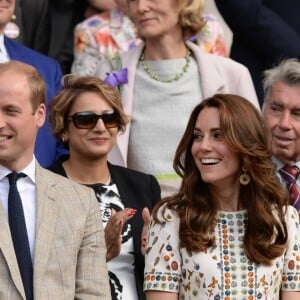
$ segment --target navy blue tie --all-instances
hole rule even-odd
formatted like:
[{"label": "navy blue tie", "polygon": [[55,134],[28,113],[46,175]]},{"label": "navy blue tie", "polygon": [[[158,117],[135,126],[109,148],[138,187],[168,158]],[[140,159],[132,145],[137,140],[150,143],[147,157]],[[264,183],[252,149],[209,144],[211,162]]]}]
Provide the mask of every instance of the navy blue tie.
[{"label": "navy blue tie", "polygon": [[33,300],[33,267],[30,252],[29,242],[27,232],[24,214],[23,207],[16,183],[18,178],[27,176],[25,174],[13,172],[8,175],[7,176],[9,180],[9,185],[10,185],[8,197],[8,212],[9,224],[12,238],[19,268],[26,296],[26,300]]}]

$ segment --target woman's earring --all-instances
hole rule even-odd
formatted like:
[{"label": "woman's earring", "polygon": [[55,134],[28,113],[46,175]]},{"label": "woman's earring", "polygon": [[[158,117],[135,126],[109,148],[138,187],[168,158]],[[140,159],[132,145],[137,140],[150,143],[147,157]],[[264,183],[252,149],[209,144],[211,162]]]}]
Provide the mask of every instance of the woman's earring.
[{"label": "woman's earring", "polygon": [[63,137],[61,139],[63,144],[64,142],[65,144],[65,138]]},{"label": "woman's earring", "polygon": [[243,166],[243,174],[240,175],[239,180],[242,185],[248,185],[250,181],[251,180],[249,176],[246,172],[245,168]]}]

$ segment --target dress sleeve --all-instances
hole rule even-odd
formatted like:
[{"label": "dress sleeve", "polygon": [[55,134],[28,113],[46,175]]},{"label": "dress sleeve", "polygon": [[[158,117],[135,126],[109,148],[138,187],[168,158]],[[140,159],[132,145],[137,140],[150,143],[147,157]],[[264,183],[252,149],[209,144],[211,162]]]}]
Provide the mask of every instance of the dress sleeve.
[{"label": "dress sleeve", "polygon": [[202,29],[199,34],[195,36],[195,41],[204,52],[215,54],[227,57],[228,55],[224,38],[224,32],[222,26],[218,20],[215,16],[210,14],[207,14],[202,17],[205,19],[205,25]]},{"label": "dress sleeve", "polygon": [[168,210],[164,211],[165,221],[162,217],[162,207],[158,212],[159,219],[163,223],[155,223],[152,218],[150,222],[148,236],[148,244],[146,249],[145,258],[144,290],[154,290],[178,293],[179,289],[179,284],[181,276],[181,258],[179,246],[179,219],[175,212]]},{"label": "dress sleeve", "polygon": [[299,217],[298,213],[294,207],[288,206],[286,217],[286,220],[288,228],[288,238],[286,252],[284,256],[284,263],[283,272],[282,285],[281,289],[284,291],[300,291],[300,284],[299,280],[300,276],[300,234],[299,221]]},{"label": "dress sleeve", "polygon": [[96,15],[80,23],[75,27],[74,34],[74,62],[73,60],[71,71],[81,76],[85,76],[94,75],[96,69],[101,58],[100,47],[97,43],[97,32],[101,25],[101,18],[97,15]]}]

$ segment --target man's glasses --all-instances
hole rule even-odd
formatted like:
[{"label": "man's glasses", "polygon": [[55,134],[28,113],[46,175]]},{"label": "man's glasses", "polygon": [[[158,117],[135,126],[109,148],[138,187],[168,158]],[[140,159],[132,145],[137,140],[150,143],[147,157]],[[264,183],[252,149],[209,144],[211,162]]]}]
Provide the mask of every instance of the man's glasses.
[{"label": "man's glasses", "polygon": [[106,111],[102,114],[98,114],[91,112],[88,111],[75,113],[75,114],[71,116],[68,116],[64,119],[67,121],[73,121],[74,124],[76,128],[81,129],[91,129],[95,127],[100,117],[106,127],[107,128],[111,128],[118,127],[120,124],[120,118],[119,113],[113,110],[109,110],[111,111]]}]

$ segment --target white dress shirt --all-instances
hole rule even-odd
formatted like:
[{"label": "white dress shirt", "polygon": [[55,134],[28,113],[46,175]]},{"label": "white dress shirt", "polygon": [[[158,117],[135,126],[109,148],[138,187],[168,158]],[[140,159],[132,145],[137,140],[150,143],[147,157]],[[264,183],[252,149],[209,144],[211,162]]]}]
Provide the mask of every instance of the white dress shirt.
[{"label": "white dress shirt", "polygon": [[2,34],[0,34],[0,63],[4,63],[9,61],[10,60],[9,55],[5,47],[4,42],[4,35]]},{"label": "white dress shirt", "polygon": [[[17,183],[17,187],[20,195],[23,207],[30,249],[32,260],[33,262],[34,254],[35,237],[36,209],[36,198],[35,171],[35,158],[33,158],[32,162],[26,167],[18,173],[23,173],[27,175],[26,177],[22,177],[18,179]],[[0,202],[8,216],[8,200],[9,184],[7,176],[11,171],[0,164]]]}]

